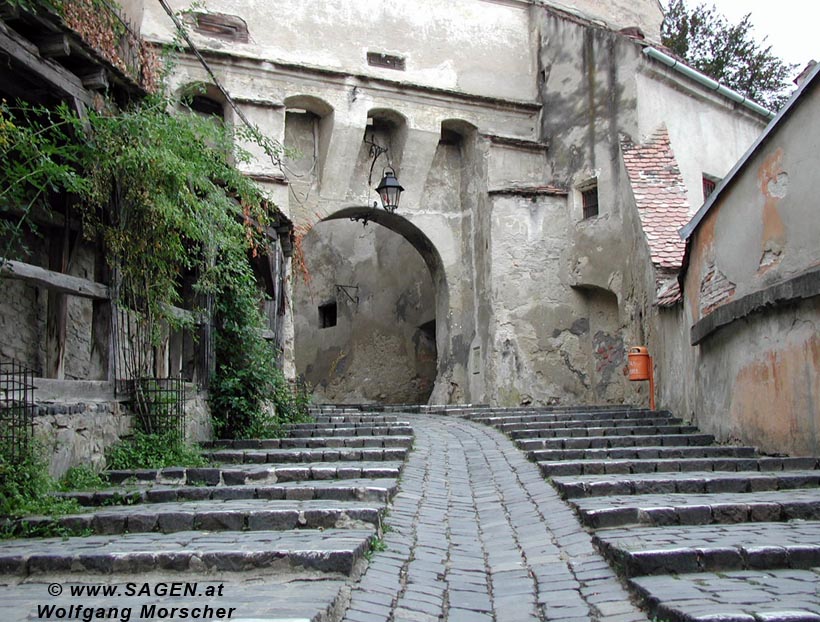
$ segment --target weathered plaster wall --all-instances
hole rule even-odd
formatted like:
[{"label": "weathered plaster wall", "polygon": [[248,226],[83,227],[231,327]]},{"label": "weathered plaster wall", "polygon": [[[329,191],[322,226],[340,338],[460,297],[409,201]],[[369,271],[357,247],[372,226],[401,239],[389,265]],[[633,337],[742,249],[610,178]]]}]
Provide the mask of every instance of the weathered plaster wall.
[{"label": "weathered plaster wall", "polygon": [[[430,274],[418,251],[399,235],[377,224],[362,225],[348,221],[335,220],[318,224],[302,242],[311,281],[297,280],[294,289],[297,369],[314,388],[314,398],[321,402],[351,403],[377,401],[384,403],[425,403],[430,395],[436,375],[435,322],[435,294]],[[337,325],[321,328],[319,306],[336,303]],[[341,291],[336,285],[349,286]]]},{"label": "weathered plaster wall", "polygon": [[608,0],[604,2],[597,0],[580,0],[568,1],[542,0],[539,4],[551,6],[581,17],[605,24],[612,30],[619,30],[637,26],[650,41],[660,41],[660,29],[663,17],[660,3],[656,0]]},{"label": "weathered plaster wall", "polygon": [[[314,67],[481,95],[503,95],[512,99],[530,100],[535,88],[533,48],[531,44],[527,3],[484,0],[418,0],[411,3],[377,0],[314,3],[295,0],[250,3],[243,0],[209,0],[204,3],[206,11],[242,17],[248,23],[249,43],[225,42],[215,38],[208,39],[209,47],[227,49],[234,55]],[[169,20],[157,3],[150,3],[145,9],[143,36],[169,40]],[[405,60],[405,71],[368,65],[367,52],[398,56]],[[187,0],[175,0],[169,3],[176,10],[188,9]]]},{"label": "weathered plaster wall", "polygon": [[[371,132],[390,149],[390,158],[406,191],[398,215],[378,217],[380,223],[404,236],[422,256],[433,278],[438,370],[432,402],[629,401],[644,390],[623,379],[626,348],[652,338],[651,306],[654,301],[654,274],[631,253],[641,226],[629,214],[636,208],[621,161],[620,140],[623,134],[639,140],[654,129],[665,108],[653,100],[666,98],[675,117],[673,143],[703,135],[729,120],[730,129],[717,131],[722,148],[708,147],[706,164],[697,163],[698,147],[681,148],[689,183],[703,172],[720,175],[748,144],[755,119],[735,121],[732,106],[663,69],[642,55],[640,42],[539,3],[460,1],[440,7],[425,1],[403,5],[331,3],[320,13],[287,3],[276,6],[294,18],[273,23],[271,9],[226,0],[206,3],[207,11],[243,14],[252,33],[248,43],[228,42],[196,33],[195,39],[240,107],[271,136],[299,150],[282,171],[260,154],[246,170],[262,182],[304,232],[324,220],[364,214],[376,197],[366,179],[371,160],[364,140]],[[368,43],[378,41],[380,27],[410,11],[416,32],[451,36],[402,40],[406,48],[381,51],[406,58],[405,71],[367,65]],[[649,36],[661,19],[657,3],[575,3],[572,14],[594,13],[609,26],[639,25]],[[579,187],[592,179],[599,185],[600,213],[584,221]],[[208,78],[195,61],[183,59],[173,79],[177,87]],[[145,33],[167,39],[169,31],[158,7],[146,7]],[[353,262],[349,255],[320,251],[343,266]],[[451,131],[460,136],[457,165],[454,146],[445,144]],[[311,348],[308,358],[328,367],[332,362]],[[495,34],[476,39],[494,21]],[[398,299],[403,287],[398,286],[387,298]],[[546,187],[564,187],[567,196]]]},{"label": "weathered plaster wall", "polygon": [[636,77],[637,94],[638,135],[631,137],[641,142],[663,124],[667,127],[676,158],[684,179],[693,214],[703,203],[702,181],[703,175],[721,178],[733,167],[742,153],[760,135],[765,123],[760,116],[739,105],[728,105],[725,100],[705,91],[693,82],[680,79],[674,71],[658,62],[645,59]]},{"label": "weathered plaster wall", "polygon": [[[820,128],[813,122],[820,107],[820,88],[815,87],[803,94],[799,105],[774,130],[716,201],[691,238],[691,257],[685,279],[684,324],[688,328],[731,304],[741,304],[744,298],[816,270],[820,264],[820,222],[813,180],[820,160],[816,149],[820,136]],[[688,329],[682,347],[691,348],[691,362],[686,366],[690,382],[664,389],[677,401],[687,403],[703,427],[725,438],[737,438],[770,451],[820,454],[820,338],[820,303],[817,296],[757,310],[707,335],[698,345],[690,346]]]}]

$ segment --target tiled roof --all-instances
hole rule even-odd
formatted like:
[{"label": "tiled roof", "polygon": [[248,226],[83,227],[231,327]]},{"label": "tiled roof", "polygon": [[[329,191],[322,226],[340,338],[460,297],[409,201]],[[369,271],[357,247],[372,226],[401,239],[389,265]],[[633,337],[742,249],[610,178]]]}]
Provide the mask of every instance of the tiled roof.
[{"label": "tiled roof", "polygon": [[[624,162],[630,181],[643,228],[650,250],[652,260],[659,274],[681,269],[686,245],[677,231],[688,222],[689,205],[685,185],[679,168],[674,156],[666,127],[662,125],[644,144],[636,145],[626,138],[622,139],[621,146]],[[657,285],[664,290],[666,304],[670,304],[669,296],[675,297],[675,288],[669,289],[661,286],[669,279],[659,277]]]}]

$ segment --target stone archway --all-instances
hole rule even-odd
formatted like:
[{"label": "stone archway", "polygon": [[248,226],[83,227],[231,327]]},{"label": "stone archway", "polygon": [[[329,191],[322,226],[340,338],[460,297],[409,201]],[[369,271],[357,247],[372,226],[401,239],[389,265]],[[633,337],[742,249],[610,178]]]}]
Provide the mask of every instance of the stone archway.
[{"label": "stone archway", "polygon": [[[296,369],[314,385],[317,400],[339,403],[377,402],[388,403],[427,402],[438,378],[440,362],[447,351],[449,297],[443,262],[433,243],[419,228],[402,216],[364,206],[344,208],[322,219],[301,242],[311,277],[310,286],[300,282],[295,286],[294,301],[296,312]],[[349,222],[351,218],[367,218],[370,226]]]}]

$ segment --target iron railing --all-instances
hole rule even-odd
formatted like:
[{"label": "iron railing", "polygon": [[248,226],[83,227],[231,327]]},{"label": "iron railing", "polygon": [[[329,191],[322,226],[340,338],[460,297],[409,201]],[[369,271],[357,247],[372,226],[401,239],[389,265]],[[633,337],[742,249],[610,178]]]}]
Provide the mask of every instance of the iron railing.
[{"label": "iron railing", "polygon": [[35,404],[34,399],[34,372],[18,362],[12,361],[0,361],[0,458],[8,463],[18,463],[27,457],[33,437],[33,428]]},{"label": "iron railing", "polygon": [[151,434],[164,434],[174,432],[181,438],[185,438],[185,383],[181,377],[171,377],[167,378],[142,378],[134,380],[118,381],[118,391],[126,392],[129,396],[129,406],[135,417],[135,427],[143,432]]}]

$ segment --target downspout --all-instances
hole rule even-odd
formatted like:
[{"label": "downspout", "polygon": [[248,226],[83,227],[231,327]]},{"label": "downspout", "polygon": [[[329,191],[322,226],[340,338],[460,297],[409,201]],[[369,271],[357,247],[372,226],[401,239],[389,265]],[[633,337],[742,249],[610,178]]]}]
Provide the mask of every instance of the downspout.
[{"label": "downspout", "polygon": [[740,104],[760,115],[765,117],[769,120],[773,119],[777,114],[770,111],[751,100],[745,96],[723,85],[670,56],[652,47],[645,47],[643,53],[651,58],[659,61],[671,68],[694,80],[700,84],[717,93],[726,97],[731,100]]}]

